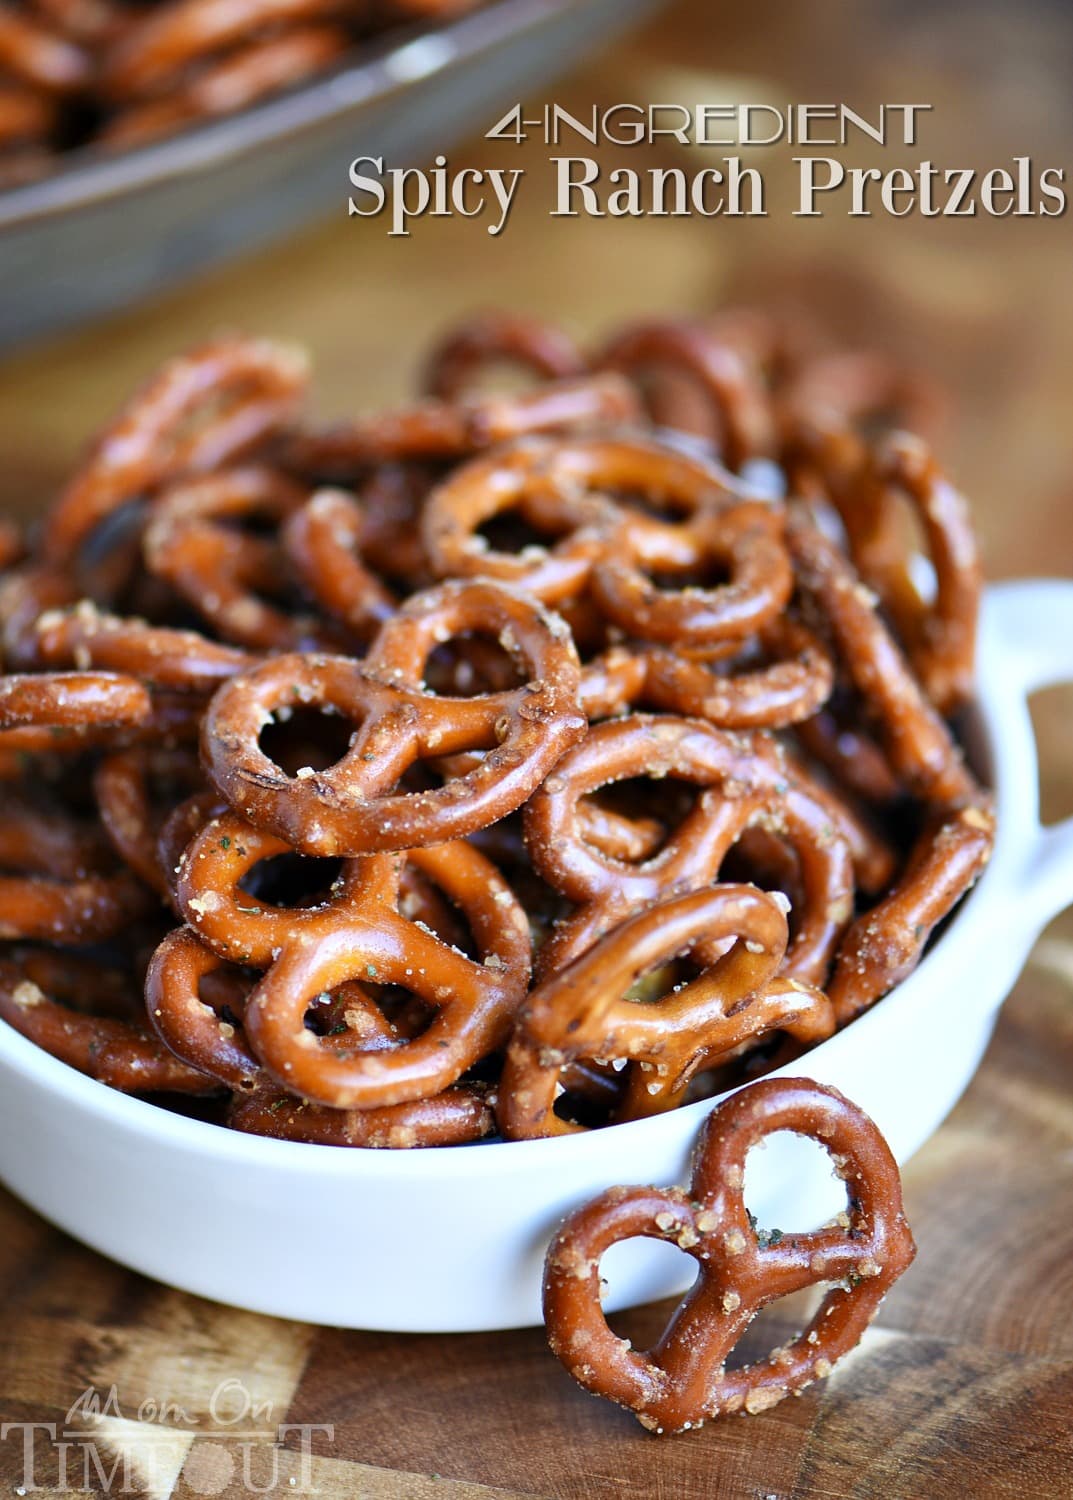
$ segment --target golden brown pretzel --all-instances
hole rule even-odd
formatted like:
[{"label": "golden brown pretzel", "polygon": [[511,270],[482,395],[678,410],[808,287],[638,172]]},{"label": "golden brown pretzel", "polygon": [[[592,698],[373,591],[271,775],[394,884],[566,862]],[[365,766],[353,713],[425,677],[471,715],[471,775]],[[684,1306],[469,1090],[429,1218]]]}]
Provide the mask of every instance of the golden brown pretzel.
[{"label": "golden brown pretzel", "polygon": [[[643,439],[592,439],[534,440],[471,462],[454,472],[430,497],[422,519],[425,546],[431,565],[439,575],[495,576],[555,603],[575,598],[583,592],[595,565],[613,553],[628,534],[632,561],[659,567],[688,568],[697,564],[703,547],[702,530],[710,512],[736,494],[729,476],[716,466]],[[480,533],[480,526],[512,510],[548,539],[548,544],[534,543],[517,553],[495,550]],[[639,495],[641,506],[629,503]]]},{"label": "golden brown pretzel", "polygon": [[76,753],[95,743],[113,743],[126,732],[154,728],[154,706],[145,688],[132,677],[114,672],[86,672],[0,675],[0,752],[23,752],[29,755],[58,752]]},{"label": "golden brown pretzel", "polygon": [[[472,832],[520,806],[564,752],[585,733],[585,720],[577,705],[579,668],[566,625],[532,601],[491,581],[449,583],[411,598],[381,629],[362,667],[350,658],[321,656],[279,657],[224,684],[211,703],[203,725],[202,751],[210,777],[231,803],[258,823],[308,854],[354,854],[426,845]],[[497,635],[518,665],[523,687],[473,698],[439,697],[421,688],[425,664],[436,643],[472,629]],[[273,715],[299,706],[329,708],[360,724],[342,760],[320,772],[306,766],[290,777],[259,749],[258,737]],[[471,771],[429,791],[393,791],[403,774],[417,761],[464,750],[488,751]]]},{"label": "golden brown pretzel", "polygon": [[881,730],[892,765],[912,790],[932,802],[948,804],[976,798],[976,785],[947,726],[929,702],[875,608],[875,602],[844,554],[823,534],[803,507],[794,507],[788,521],[787,535],[803,588],[815,598],[823,612],[849,676]]},{"label": "golden brown pretzel", "polygon": [[[877,591],[900,636],[918,678],[938,710],[946,715],[967,701],[973,689],[975,640],[981,587],[981,569],[975,535],[964,498],[946,479],[925,443],[907,433],[890,434],[872,451],[857,494],[841,507],[854,560],[866,583]],[[913,578],[904,544],[893,550],[887,516],[894,493],[906,496],[921,519],[935,573],[935,598],[930,603],[923,599]]]},{"label": "golden brown pretzel", "polygon": [[32,954],[18,962],[0,958],[0,1017],[35,1044],[77,1070],[123,1092],[172,1092],[204,1094],[218,1090],[216,1081],[180,1062],[160,1043],[137,1028],[131,1019],[72,1008],[76,1004],[93,1003],[102,984],[102,968],[85,959],[66,973],[46,955]]},{"label": "golden brown pretzel", "polygon": [[545,380],[567,379],[586,374],[586,362],[577,346],[562,329],[554,324],[527,315],[497,311],[475,315],[450,330],[433,349],[426,362],[422,384],[428,395],[441,400],[452,401],[462,398],[488,368],[506,365],[519,368]]},{"label": "golden brown pretzel", "polygon": [[36,940],[69,945],[105,940],[123,929],[144,912],[148,904],[144,890],[128,871],[116,870],[100,837],[60,812],[46,812],[10,794],[3,799],[0,830],[0,938]]},{"label": "golden brown pretzel", "polygon": [[[730,734],[695,721],[639,715],[594,726],[583,743],[568,752],[525,809],[525,838],[534,867],[552,887],[580,906],[545,945],[540,954],[540,978],[581,954],[609,926],[653,901],[703,887],[715,880],[726,854],[749,825],[757,822],[789,841],[798,854],[807,899],[781,973],[805,982],[822,984],[836,943],[853,915],[854,879],[850,846],[820,790],[785,760],[775,742],[761,737]],[[679,780],[706,790],[655,856],[639,864],[626,863],[587,843],[577,813],[582,798],[617,781],[646,776]]]},{"label": "golden brown pretzel", "polygon": [[[579,1384],[631,1410],[654,1433],[677,1432],[730,1412],[761,1413],[828,1373],[862,1336],[888,1289],[912,1261],[916,1248],[903,1214],[898,1166],[874,1123],[837,1091],[800,1078],[763,1080],[723,1101],[708,1117],[697,1142],[690,1188],[612,1188],[571,1215],[550,1244],[544,1276],[544,1314],[551,1348]],[[829,1153],[848,1188],[848,1207],[832,1225],[816,1231],[758,1233],[745,1207],[743,1187],[747,1151],[778,1130],[790,1130],[814,1140]],[[609,1330],[600,1303],[599,1260],[613,1244],[638,1235],[676,1244],[699,1263],[699,1276],[653,1349],[639,1352]],[[758,1310],[783,1296],[823,1282],[832,1283],[805,1331],[764,1359],[728,1370],[727,1358]]]},{"label": "golden brown pretzel", "polygon": [[305,491],[270,468],[248,466],[201,476],[169,487],[153,501],[143,538],[145,562],[151,572],[164,579],[225,638],[254,651],[330,648],[333,639],[315,619],[281,609],[264,597],[287,584],[283,552],[273,541],[240,528],[245,524],[278,527],[304,503]]},{"label": "golden brown pretzel", "polygon": [[708,416],[706,435],[713,435],[717,453],[730,470],[738,470],[746,459],[769,456],[774,451],[775,433],[771,409],[763,388],[737,350],[697,323],[667,320],[632,325],[616,334],[597,360],[597,367],[615,370],[632,378],[643,390],[653,419],[660,427],[693,429],[690,423],[682,421],[673,388],[668,394],[661,389],[660,377],[677,376],[700,394]]},{"label": "golden brown pretzel", "polygon": [[[782,513],[758,502],[744,502],[720,508],[696,524],[697,556],[682,570],[687,580],[682,588],[657,587],[644,570],[645,540],[639,536],[635,545],[630,527],[624,527],[616,537],[616,545],[595,560],[591,585],[596,603],[616,626],[635,637],[686,648],[701,648],[730,639],[739,640],[776,622],[793,593],[793,572],[781,535]],[[721,565],[728,575],[726,581],[707,587],[692,582],[692,575],[714,565]]]},{"label": "golden brown pretzel", "polygon": [[[820,1041],[835,1029],[831,1005],[822,993],[795,980],[775,978],[788,941],[786,919],[779,902],[753,886],[725,883],[659,903],[623,922],[572,963],[549,976],[524,1002],[508,1051],[498,1091],[497,1118],[508,1139],[569,1133],[582,1128],[554,1112],[564,1067],[581,1059],[627,1069],[626,1092],[615,1119],[635,1118],[678,1106],[696,1071],[778,1029],[807,1042]],[[658,967],[693,954],[701,972],[687,983],[672,983],[670,991],[641,1003],[623,997]]]},{"label": "golden brown pretzel", "polygon": [[[161,827],[180,799],[189,795],[192,787],[203,788],[196,755],[191,748],[174,749],[162,746],[138,746],[112,751],[100,760],[93,774],[93,787],[103,827],[117,853],[148,887],[169,901],[172,883],[159,857],[158,842]],[[155,804],[163,793],[163,815]]]},{"label": "golden brown pretzel", "polygon": [[303,396],[308,377],[307,357],[290,346],[255,339],[225,338],[204,345],[162,367],[98,439],[84,467],[69,484],[47,518],[43,540],[43,555],[54,564],[68,564],[101,521],[122,506],[180,477],[210,471],[238,458],[290,422]]},{"label": "golden brown pretzel", "polygon": [[[179,907],[198,935],[218,956],[268,970],[246,1000],[243,1023],[250,1047],[278,1084],[301,1096],[339,1109],[372,1108],[432,1097],[456,1082],[467,1068],[502,1044],[529,978],[530,944],[527,921],[513,894],[492,865],[468,844],[456,843],[411,851],[406,857],[462,911],[472,932],[478,958],[470,959],[398,911],[401,858],[383,855],[348,861],[327,900],[312,908],[280,908],[245,893],[238,884],[259,862],[290,851],[282,841],[261,833],[232,813],[211,820],[184,852],[178,886]],[[304,1018],[312,1001],[353,979],[397,986],[420,997],[436,1011],[425,1032],[388,1052],[332,1052],[305,1029]]]},{"label": "golden brown pretzel", "polygon": [[992,808],[983,800],[932,819],[932,824],[921,836],[892,889],[850,926],[839,947],[829,991],[840,1025],[844,1025],[902,981],[914,970],[935,927],[947,916],[984,871],[993,847],[995,822]]}]

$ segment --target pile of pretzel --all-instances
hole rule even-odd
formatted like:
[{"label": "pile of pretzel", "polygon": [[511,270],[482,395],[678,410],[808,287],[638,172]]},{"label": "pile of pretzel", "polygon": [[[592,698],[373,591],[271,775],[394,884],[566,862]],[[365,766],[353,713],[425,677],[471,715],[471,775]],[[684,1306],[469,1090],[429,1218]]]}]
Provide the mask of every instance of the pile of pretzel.
[{"label": "pile of pretzel", "polygon": [[0,187],[40,175],[51,168],[57,153],[91,141],[109,148],[130,147],[171,134],[203,120],[232,113],[326,70],[371,36],[406,21],[445,19],[475,7],[482,0],[0,0]]},{"label": "pile of pretzel", "polygon": [[993,812],[951,729],[971,695],[980,568],[966,508],[920,439],[890,426],[922,415],[922,392],[885,361],[817,348],[791,325],[740,312],[701,323],[641,323],[586,356],[557,328],[516,316],[474,318],[439,345],[415,404],[321,430],[302,419],[307,362],[288,346],[231,337],[163,367],[101,436],[28,545],[5,532],[0,618],[6,676],[0,677],[0,1016],[59,1058],[119,1089],[171,1097],[241,1130],[338,1145],[413,1146],[558,1135],[655,1114],[772,1070],[845,1026],[904,979],[990,856]]}]

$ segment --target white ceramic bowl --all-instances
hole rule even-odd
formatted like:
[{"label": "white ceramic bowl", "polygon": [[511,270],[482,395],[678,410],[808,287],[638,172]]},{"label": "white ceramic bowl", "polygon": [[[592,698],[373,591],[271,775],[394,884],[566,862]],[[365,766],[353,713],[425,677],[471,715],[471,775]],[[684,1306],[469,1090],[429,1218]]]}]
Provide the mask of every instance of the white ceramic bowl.
[{"label": "white ceramic bowl", "polygon": [[[683,1182],[692,1141],[711,1104],[705,1101],[660,1117],[564,1139],[403,1152],[342,1149],[272,1141],[232,1132],[123,1096],[73,1071],[0,1022],[0,1174],[12,1190],[47,1218],[108,1256],[175,1287],[265,1313],[328,1324],[400,1331],[468,1331],[539,1322],[543,1249],[562,1214],[610,1184]],[[998,838],[990,867],[934,950],[898,991],[787,1070],[837,1086],[875,1118],[902,1163],[930,1136],[963,1092],[987,1044],[998,1012],[1040,928],[1073,898],[1073,821],[1046,830],[1039,825],[1036,753],[1025,696],[1036,688],[1073,678],[1073,583],[1054,580],[998,585],[987,593],[980,634],[978,759],[991,771],[998,801]],[[746,1192],[762,1224],[806,1228],[826,1217],[837,1203],[836,1185],[814,1146],[782,1134],[751,1159]],[[665,1246],[642,1240],[610,1251],[608,1309],[679,1291],[692,1278],[693,1263]]]}]

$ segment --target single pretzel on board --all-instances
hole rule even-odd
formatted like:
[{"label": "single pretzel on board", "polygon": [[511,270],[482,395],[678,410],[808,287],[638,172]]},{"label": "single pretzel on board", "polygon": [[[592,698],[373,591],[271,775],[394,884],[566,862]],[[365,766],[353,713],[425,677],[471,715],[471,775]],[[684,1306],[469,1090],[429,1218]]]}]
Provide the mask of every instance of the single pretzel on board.
[{"label": "single pretzel on board", "polygon": [[[551,1348],[578,1384],[631,1410],[646,1429],[658,1434],[679,1432],[726,1413],[761,1413],[827,1375],[862,1336],[891,1285],[910,1265],[916,1249],[903,1212],[900,1179],[894,1158],[873,1121],[837,1091],[806,1080],[778,1078],[758,1082],[725,1100],[708,1117],[697,1140],[690,1188],[614,1187],[570,1215],[549,1246],[544,1274],[544,1315]],[[775,1131],[791,1131],[811,1139],[826,1150],[847,1186],[847,1207],[832,1224],[816,1231],[759,1233],[747,1210],[743,1192],[747,1153]],[[600,1304],[600,1260],[612,1244],[640,1236],[675,1244],[698,1262],[699,1276],[651,1350],[637,1350],[610,1330]],[[761,1360],[728,1370],[726,1360],[760,1309],[784,1296],[824,1282],[830,1286],[805,1331]]]}]

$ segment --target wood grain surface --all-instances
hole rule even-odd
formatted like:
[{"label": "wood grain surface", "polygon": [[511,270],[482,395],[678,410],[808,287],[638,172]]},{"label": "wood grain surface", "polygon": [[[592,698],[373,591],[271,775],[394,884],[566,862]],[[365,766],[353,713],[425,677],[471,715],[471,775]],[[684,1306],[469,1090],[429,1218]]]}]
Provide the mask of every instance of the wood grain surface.
[{"label": "wood grain surface", "polygon": [[[1073,1496],[1073,918],[1067,913],[1043,936],[1005,1009],[985,1062],[962,1103],[906,1170],[907,1203],[920,1254],[861,1346],[827,1383],[768,1413],[658,1442],[620,1412],[574,1388],[535,1331],[456,1337],[406,1337],[318,1330],[214,1306],[131,1275],[68,1240],[10,1198],[0,1200],[0,1422],[54,1424],[71,1432],[65,1485],[49,1435],[38,1433],[36,1483],[65,1492],[109,1487],[75,1440],[91,1426],[97,1463],[121,1463],[110,1489],[154,1497],[316,1491],[353,1500],[503,1500],[510,1496],[938,1500]],[[500,241],[455,221],[428,221],[405,243],[345,220],[298,234],[290,245],[95,328],[0,364],[0,507],[35,514],[100,421],[160,357],[222,325],[287,335],[310,345],[317,364],[317,405],[325,415],[367,408],[402,393],[430,336],[465,309],[504,302],[555,315],[586,337],[642,310],[704,311],[732,298],[792,298],[828,320],[844,340],[879,344],[933,372],[953,396],[942,448],[975,505],[990,575],[1073,573],[1073,214],[1057,221],[903,220],[568,222],[547,219],[535,190]],[[731,9],[696,0],[671,7],[642,34],[586,66],[554,92],[565,104],[630,99],[930,100],[935,106],[926,144],[936,161],[990,167],[1019,154],[1069,167],[1073,134],[1067,101],[1073,18],[1058,6],[852,4],[850,0]],[[1073,813],[1073,694],[1054,691],[1037,708],[1049,816]],[[22,1427],[0,1439],[2,1494],[23,1484]],[[310,1275],[351,1275],[346,1245],[310,1246]],[[84,1389],[116,1398],[97,1424],[68,1410]],[[667,1310],[649,1307],[621,1318],[621,1327],[642,1344]],[[254,1409],[227,1427],[226,1393],[228,1381],[243,1386]],[[492,165],[491,146],[478,142],[452,152],[453,160]],[[300,1429],[273,1446],[278,1422],[305,1425],[312,1455],[305,1470]],[[765,1350],[780,1326],[767,1322],[751,1336]],[[539,182],[544,151],[527,151],[526,164]]]}]

